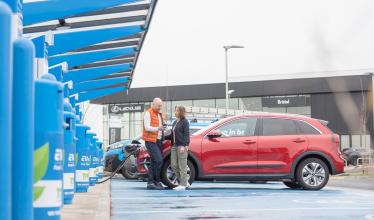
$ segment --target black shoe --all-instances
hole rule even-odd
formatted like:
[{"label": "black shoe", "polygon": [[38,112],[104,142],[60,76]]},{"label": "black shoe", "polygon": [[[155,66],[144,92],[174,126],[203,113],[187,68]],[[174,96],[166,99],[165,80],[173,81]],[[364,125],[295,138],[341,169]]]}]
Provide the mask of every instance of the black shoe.
[{"label": "black shoe", "polygon": [[160,189],[165,189],[161,182],[156,182],[158,183],[153,184]]},{"label": "black shoe", "polygon": [[148,183],[147,186],[147,190],[157,190],[158,189],[156,185],[153,183]]}]

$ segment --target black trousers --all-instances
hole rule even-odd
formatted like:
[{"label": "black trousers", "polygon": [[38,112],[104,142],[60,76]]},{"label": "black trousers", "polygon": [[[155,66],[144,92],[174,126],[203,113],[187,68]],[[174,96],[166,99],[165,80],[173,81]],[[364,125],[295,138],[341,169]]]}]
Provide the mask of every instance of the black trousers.
[{"label": "black trousers", "polygon": [[146,147],[150,156],[150,166],[148,170],[148,183],[157,183],[161,182],[160,176],[163,163],[162,148],[162,141],[158,139],[156,143],[146,141],[145,144]]}]

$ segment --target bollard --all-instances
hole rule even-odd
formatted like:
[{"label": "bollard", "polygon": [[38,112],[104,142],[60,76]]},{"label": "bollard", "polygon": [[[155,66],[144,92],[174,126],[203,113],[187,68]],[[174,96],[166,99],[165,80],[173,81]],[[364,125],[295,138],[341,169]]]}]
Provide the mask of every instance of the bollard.
[{"label": "bollard", "polygon": [[[24,39],[17,39],[14,43],[13,85],[13,106],[12,147],[12,188],[12,219],[17,220],[22,220],[33,219],[33,177],[34,172],[33,168],[34,162],[33,158],[34,148],[34,86],[34,69],[33,60],[35,55],[34,46],[31,41]],[[22,170],[22,175],[18,172]]]},{"label": "bollard", "polygon": [[65,102],[64,105],[64,120],[65,124],[64,135],[64,161],[63,184],[63,194],[64,204],[71,204],[74,197],[75,186],[75,182],[76,158],[76,150],[74,142],[75,134],[75,114],[72,113],[72,107],[70,104]]},{"label": "bollard", "polygon": [[98,152],[99,161],[98,174],[98,178],[100,179],[104,177],[104,156],[103,158],[104,153],[103,148],[103,142],[99,141],[98,143],[97,141],[98,148],[99,154]]},{"label": "bollard", "polygon": [[11,158],[11,120],[12,116],[11,111],[11,100],[12,72],[11,67],[12,63],[11,42],[11,11],[5,3],[0,1],[0,31],[1,35],[0,40],[0,136],[1,140],[0,163],[1,170],[0,175],[0,219],[5,220],[11,220],[11,161],[8,159]]},{"label": "bollard", "polygon": [[35,86],[35,141],[34,164],[34,219],[40,220],[49,219],[60,219],[60,214],[62,202],[62,183],[63,161],[63,113],[62,109],[63,103],[63,85],[57,81],[53,75],[48,74],[41,76],[41,79],[36,80]]},{"label": "bollard", "polygon": [[94,136],[96,136],[96,134],[91,132],[88,132],[87,135],[87,139],[89,140],[90,158],[91,164],[89,170],[89,182],[90,186],[94,186],[95,185],[97,180],[96,171],[97,162],[96,146],[96,142]]},{"label": "bollard", "polygon": [[88,126],[80,124],[77,124],[76,127],[77,142],[76,145],[76,157],[77,161],[76,166],[76,180],[75,191],[78,192],[87,192],[89,185],[89,174],[90,160],[89,147],[88,142],[86,136],[87,131],[89,128]]}]

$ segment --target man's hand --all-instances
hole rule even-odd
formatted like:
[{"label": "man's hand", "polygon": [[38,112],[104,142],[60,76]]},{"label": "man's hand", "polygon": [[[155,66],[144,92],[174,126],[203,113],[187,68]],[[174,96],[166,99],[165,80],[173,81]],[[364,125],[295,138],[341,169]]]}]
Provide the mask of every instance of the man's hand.
[{"label": "man's hand", "polygon": [[162,125],[158,127],[158,130],[161,131],[165,131],[167,128]]},{"label": "man's hand", "polygon": [[181,154],[185,153],[186,150],[184,146],[180,146],[179,149],[179,153],[181,153]]}]

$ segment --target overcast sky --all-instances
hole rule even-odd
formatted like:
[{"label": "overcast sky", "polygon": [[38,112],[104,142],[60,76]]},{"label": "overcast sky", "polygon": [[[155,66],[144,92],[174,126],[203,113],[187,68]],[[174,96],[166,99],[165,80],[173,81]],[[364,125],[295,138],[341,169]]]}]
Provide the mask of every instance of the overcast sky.
[{"label": "overcast sky", "polygon": [[245,79],[249,77],[271,75],[275,78],[283,74],[298,73],[300,77],[305,72],[312,72],[374,68],[374,0],[368,0],[159,0],[148,35],[142,50],[136,70],[132,87],[148,87],[166,85],[198,84],[223,82],[225,78],[224,71],[224,54],[223,45],[232,44],[244,45],[245,49],[230,50],[230,76],[231,80]]}]

